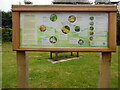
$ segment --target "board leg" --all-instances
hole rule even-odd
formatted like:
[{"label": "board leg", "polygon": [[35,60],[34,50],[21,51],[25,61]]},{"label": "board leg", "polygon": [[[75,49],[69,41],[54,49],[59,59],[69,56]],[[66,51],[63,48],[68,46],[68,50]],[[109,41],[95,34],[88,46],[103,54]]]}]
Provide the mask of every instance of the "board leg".
[{"label": "board leg", "polygon": [[71,56],[73,56],[73,52],[71,52]]},{"label": "board leg", "polygon": [[18,84],[18,88],[28,88],[28,57],[27,52],[23,51],[17,51],[17,76]]},{"label": "board leg", "polygon": [[52,52],[50,52],[50,59],[52,59]]},{"label": "board leg", "polygon": [[58,52],[55,52],[55,61],[59,60],[58,59]]},{"label": "board leg", "polygon": [[79,57],[79,52],[77,52],[77,57]]},{"label": "board leg", "polygon": [[98,88],[110,88],[110,72],[111,58],[111,52],[102,52],[101,55],[100,62],[100,66],[99,77]]}]

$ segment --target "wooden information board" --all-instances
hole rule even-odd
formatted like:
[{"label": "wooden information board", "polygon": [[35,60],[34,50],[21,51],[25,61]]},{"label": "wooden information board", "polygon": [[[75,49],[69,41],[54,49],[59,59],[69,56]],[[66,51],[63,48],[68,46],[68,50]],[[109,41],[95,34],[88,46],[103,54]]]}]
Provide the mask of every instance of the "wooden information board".
[{"label": "wooden information board", "polygon": [[116,6],[110,5],[103,6],[95,5],[13,5],[12,9],[13,13],[13,50],[36,51],[80,51],[88,51],[108,52],[112,52],[116,50],[116,13],[117,9]]},{"label": "wooden information board", "polygon": [[110,86],[110,72],[111,56],[111,52],[115,52],[116,50],[116,17],[117,7],[114,5],[13,5],[12,8],[12,19],[13,29],[12,38],[13,48],[17,53],[17,68],[18,88],[28,88],[28,55],[26,51],[54,51],[61,52],[59,51],[72,52],[101,52],[100,65],[99,75],[98,88],[109,88]]}]

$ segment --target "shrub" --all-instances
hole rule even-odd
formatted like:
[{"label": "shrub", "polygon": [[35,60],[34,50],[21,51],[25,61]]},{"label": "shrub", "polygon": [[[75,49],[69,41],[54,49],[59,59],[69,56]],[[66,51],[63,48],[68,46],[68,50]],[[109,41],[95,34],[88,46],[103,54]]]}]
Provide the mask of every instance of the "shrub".
[{"label": "shrub", "polygon": [[12,40],[12,29],[8,28],[2,28],[2,41],[5,42],[11,42]]}]

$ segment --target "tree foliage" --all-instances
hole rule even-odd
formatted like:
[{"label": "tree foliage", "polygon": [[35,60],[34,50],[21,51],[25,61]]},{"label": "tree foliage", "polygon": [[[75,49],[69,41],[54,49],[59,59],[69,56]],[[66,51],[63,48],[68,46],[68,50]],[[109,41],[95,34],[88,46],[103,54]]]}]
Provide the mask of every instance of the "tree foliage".
[{"label": "tree foliage", "polygon": [[3,10],[2,15],[2,40],[3,42],[7,42],[12,41],[12,12],[4,12]]},{"label": "tree foliage", "polygon": [[120,13],[117,13],[117,44],[120,45]]},{"label": "tree foliage", "polygon": [[2,41],[5,42],[11,42],[12,40],[12,29],[6,28],[2,28]]},{"label": "tree foliage", "polygon": [[11,28],[12,30],[12,12],[4,12],[3,10],[2,15],[2,27],[5,28]]},{"label": "tree foliage", "polygon": [[93,3],[87,2],[53,2],[53,4],[91,4]]}]

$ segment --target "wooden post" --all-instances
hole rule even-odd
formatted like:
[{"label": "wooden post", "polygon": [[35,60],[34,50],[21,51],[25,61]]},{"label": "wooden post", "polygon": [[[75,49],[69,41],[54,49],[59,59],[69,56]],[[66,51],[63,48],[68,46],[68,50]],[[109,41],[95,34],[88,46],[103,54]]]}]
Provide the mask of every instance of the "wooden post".
[{"label": "wooden post", "polygon": [[59,60],[58,59],[58,52],[55,52],[55,61]]},{"label": "wooden post", "polygon": [[79,52],[77,52],[77,57],[79,57]]},{"label": "wooden post", "polygon": [[50,52],[50,59],[52,59],[52,52]]},{"label": "wooden post", "polygon": [[18,88],[28,88],[28,56],[26,52],[24,51],[17,51],[17,76],[18,84]]},{"label": "wooden post", "polygon": [[101,57],[100,64],[100,68],[99,77],[98,88],[110,88],[110,72],[111,58],[111,52],[102,52]]},{"label": "wooden post", "polygon": [[71,52],[71,56],[73,56],[73,52]]}]

